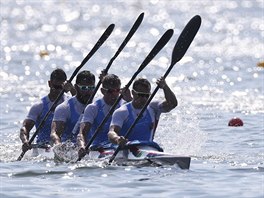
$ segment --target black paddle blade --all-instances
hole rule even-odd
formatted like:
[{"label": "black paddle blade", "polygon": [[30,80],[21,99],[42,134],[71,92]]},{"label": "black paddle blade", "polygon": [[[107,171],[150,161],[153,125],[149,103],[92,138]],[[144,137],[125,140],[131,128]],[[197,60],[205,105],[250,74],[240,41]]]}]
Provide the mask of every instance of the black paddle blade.
[{"label": "black paddle blade", "polygon": [[180,35],[174,47],[172,55],[171,65],[173,65],[180,61],[185,54],[193,40],[199,29],[201,25],[201,17],[198,15],[197,15],[193,17],[187,24]]},{"label": "black paddle blade", "polygon": [[174,32],[172,29],[168,29],[170,30],[167,30],[159,40],[158,42],[147,56],[143,62],[140,66],[137,72],[139,73],[140,72],[146,67],[149,63],[159,52],[168,42],[171,38]]},{"label": "black paddle blade", "polygon": [[126,37],[122,43],[113,57],[110,61],[105,70],[105,72],[109,72],[108,71],[113,62],[120,53],[124,48],[129,41],[137,30],[142,22],[144,17],[144,13],[141,13],[138,17],[137,19],[130,30]]},{"label": "black paddle blade", "polygon": [[[118,49],[115,54],[110,60],[104,71],[107,73],[111,66],[113,62],[124,48],[129,41],[137,30],[142,22],[144,17],[144,13],[141,13],[130,30],[122,43]],[[86,104],[90,104],[93,100],[93,99],[99,88],[102,82],[100,79],[96,86],[92,94]]]},{"label": "black paddle blade", "polygon": [[75,76],[76,76],[79,71],[93,55],[101,46],[107,39],[111,34],[115,26],[116,25],[112,24],[108,26],[108,27],[99,39],[95,45],[88,54],[83,60],[79,66],[77,67],[68,81],[69,82],[71,82]]}]

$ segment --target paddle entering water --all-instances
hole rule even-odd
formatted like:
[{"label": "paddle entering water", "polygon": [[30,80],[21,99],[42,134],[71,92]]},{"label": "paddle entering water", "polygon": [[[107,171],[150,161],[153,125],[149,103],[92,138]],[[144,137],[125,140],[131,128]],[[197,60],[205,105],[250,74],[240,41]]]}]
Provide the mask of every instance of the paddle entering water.
[{"label": "paddle entering water", "polygon": [[[169,41],[173,34],[173,30],[172,29],[168,29],[163,35],[158,42],[151,51],[145,59],[138,69],[134,74],[130,80],[124,88],[124,92],[129,89],[129,87],[132,83],[133,81],[136,77],[158,53],[167,43]],[[122,97],[121,93],[120,95],[112,106],[111,108],[98,127],[91,138],[87,144],[85,148],[86,151],[88,151],[89,147],[92,143],[96,137],[98,133],[99,133],[106,122],[113,113],[116,107],[122,98]],[[80,161],[82,158],[83,157],[79,157],[76,161]]]},{"label": "paddle entering water", "polygon": [[[171,64],[170,65],[163,77],[165,79],[175,64],[182,59],[182,58],[188,49],[199,29],[201,24],[201,18],[198,14],[189,21],[181,33],[174,47],[172,54]],[[138,121],[142,116],[144,112],[157,92],[159,88],[158,85],[156,88],[148,99],[146,103],[130,127],[125,135],[125,139],[128,139],[129,135],[131,134],[132,130]],[[121,146],[118,146],[114,153],[109,160],[109,163],[112,163],[118,153],[121,149]]]},{"label": "paddle entering water", "polygon": [[[69,82],[71,82],[75,76],[76,76],[79,71],[94,54],[101,46],[111,34],[115,26],[116,25],[112,24],[108,26],[108,27],[99,39],[95,45],[85,58],[83,60],[79,66],[77,67],[68,81]],[[40,130],[43,126],[49,115],[56,105],[64,93],[64,91],[62,90],[47,113],[45,115],[43,119],[36,130],[32,136],[29,141],[29,144],[33,144],[32,143],[39,132]],[[17,161],[19,161],[22,159],[26,152],[22,151],[22,152],[18,158]]]}]

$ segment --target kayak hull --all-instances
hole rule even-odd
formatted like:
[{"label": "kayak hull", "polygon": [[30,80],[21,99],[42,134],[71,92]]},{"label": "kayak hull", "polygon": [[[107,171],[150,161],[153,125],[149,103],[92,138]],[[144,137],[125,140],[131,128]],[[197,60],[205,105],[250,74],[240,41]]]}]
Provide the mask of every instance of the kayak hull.
[{"label": "kayak hull", "polygon": [[[135,148],[131,149],[123,150],[118,153],[114,161],[118,164],[126,165],[130,164],[134,164],[140,162],[140,164],[161,165],[177,165],[182,169],[190,169],[191,157],[187,156],[178,156],[171,154],[163,152],[160,152],[149,146],[137,146],[135,150]],[[113,149],[106,149],[108,150],[98,151],[90,151],[89,154],[89,158],[92,159],[108,159],[111,157],[115,150]]]},{"label": "kayak hull", "polygon": [[[158,151],[154,148],[150,146],[137,146],[132,147],[128,149],[122,150],[118,153],[114,161],[118,165],[143,165],[148,166],[146,165],[162,166],[167,165],[171,166],[172,165],[176,165],[182,169],[190,169],[191,157],[187,156],[180,156]],[[53,147],[34,147],[28,152],[27,152],[30,157],[37,157],[41,156],[49,159],[53,159],[58,162],[76,162],[78,158],[78,147],[71,143],[64,143],[66,144],[57,145]],[[82,160],[104,161],[108,161],[113,154],[116,149],[102,149],[95,151],[90,151]]]}]

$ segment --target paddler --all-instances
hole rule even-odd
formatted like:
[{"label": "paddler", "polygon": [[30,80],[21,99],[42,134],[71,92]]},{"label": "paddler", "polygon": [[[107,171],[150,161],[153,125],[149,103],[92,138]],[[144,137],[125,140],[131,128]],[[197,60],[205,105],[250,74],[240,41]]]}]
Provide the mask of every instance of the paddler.
[{"label": "paddler", "polygon": [[86,106],[88,101],[94,90],[95,86],[95,76],[89,71],[85,70],[77,74],[76,81],[74,86],[76,90],[76,95],[56,107],[54,114],[53,120],[51,126],[51,139],[54,145],[59,144],[63,142],[70,141],[76,144],[76,135],[73,134],[72,131],[79,118],[81,114],[84,110]]},{"label": "paddler", "polygon": [[[67,92],[71,92],[72,95],[75,95],[76,91],[71,83],[66,82],[67,78],[66,73],[62,69],[58,68],[52,72],[50,76],[50,80],[48,81],[48,85],[50,89],[49,94],[45,96],[38,102],[31,107],[26,118],[23,122],[23,124],[20,130],[20,138],[23,144],[22,147],[23,153],[32,148],[32,146],[28,143],[29,139],[30,132],[34,126],[38,128],[41,122],[53,104],[53,103],[57,98],[63,89]],[[50,113],[48,117],[43,126],[38,133],[36,142],[41,146],[47,145],[46,146],[50,145],[50,139],[51,123],[53,118],[54,112],[54,108]],[[60,99],[56,105],[59,105],[71,96],[64,94]]]},{"label": "paddler", "polygon": [[156,81],[159,88],[163,89],[165,100],[161,101],[152,101],[148,106],[146,110],[143,114],[141,119],[137,122],[130,135],[127,140],[123,137],[134,121],[141,110],[144,106],[151,94],[151,87],[150,83],[147,79],[141,78],[134,81],[133,86],[132,92],[133,100],[114,111],[112,118],[108,135],[109,139],[112,143],[120,145],[123,148],[127,142],[136,140],[140,142],[145,145],[149,145],[154,147],[160,151],[164,151],[152,140],[154,139],[155,131],[161,113],[165,113],[170,111],[176,107],[178,103],[175,95],[169,87],[163,77],[162,77]]},{"label": "paddler", "polygon": [[[113,74],[109,74],[103,77],[102,82],[101,92],[103,95],[103,97],[88,105],[85,109],[83,117],[81,121],[80,130],[77,138],[77,142],[80,148],[78,154],[81,159],[86,153],[85,148],[87,143],[96,130],[115,102],[121,93],[121,82],[118,76]],[[111,115],[106,122],[103,127],[99,132],[92,144],[91,147],[94,150],[101,150],[105,148],[109,148],[110,144],[111,144],[108,140],[107,134],[109,130],[110,120],[111,122]],[[116,108],[119,108],[123,104],[132,100],[132,98],[129,90],[122,93],[123,99],[117,104]]]}]

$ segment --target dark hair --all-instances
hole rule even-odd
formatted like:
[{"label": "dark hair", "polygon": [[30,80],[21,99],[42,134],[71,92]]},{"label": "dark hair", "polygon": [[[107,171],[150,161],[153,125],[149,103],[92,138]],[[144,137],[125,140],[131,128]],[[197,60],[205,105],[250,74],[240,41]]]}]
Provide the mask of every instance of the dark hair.
[{"label": "dark hair", "polygon": [[133,84],[133,89],[136,90],[137,90],[138,85],[139,86],[143,86],[149,89],[151,89],[151,85],[149,81],[147,79],[141,78],[139,78],[135,80]]},{"label": "dark hair", "polygon": [[121,82],[118,76],[114,74],[109,74],[105,76],[104,77],[102,81],[102,86],[105,88],[110,88],[108,87],[109,85],[114,86],[121,86]]},{"label": "dark hair", "polygon": [[66,73],[62,70],[62,69],[58,68],[56,69],[52,72],[50,76],[50,80],[57,80],[66,81],[67,79]]},{"label": "dark hair", "polygon": [[81,72],[77,75],[76,82],[76,84],[80,83],[82,81],[88,81],[90,83],[95,83],[95,76],[89,71],[85,70]]}]

